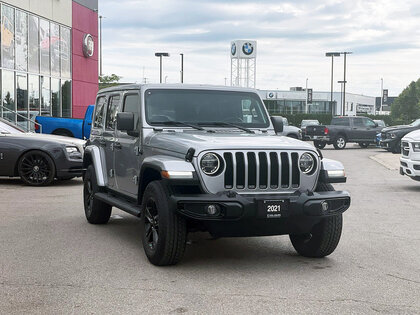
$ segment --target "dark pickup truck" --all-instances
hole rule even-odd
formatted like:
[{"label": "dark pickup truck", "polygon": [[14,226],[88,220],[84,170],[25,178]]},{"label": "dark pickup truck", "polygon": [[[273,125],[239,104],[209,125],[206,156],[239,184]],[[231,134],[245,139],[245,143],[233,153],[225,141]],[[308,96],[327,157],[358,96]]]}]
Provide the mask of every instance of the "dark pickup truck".
[{"label": "dark pickup truck", "polygon": [[379,127],[372,119],[365,117],[349,117],[333,117],[330,125],[307,126],[306,131],[306,136],[314,142],[315,147],[320,149],[324,148],[326,144],[332,144],[335,149],[344,149],[349,142],[358,143],[363,148],[367,147],[370,143],[375,143],[376,139],[376,135],[384,127]]}]

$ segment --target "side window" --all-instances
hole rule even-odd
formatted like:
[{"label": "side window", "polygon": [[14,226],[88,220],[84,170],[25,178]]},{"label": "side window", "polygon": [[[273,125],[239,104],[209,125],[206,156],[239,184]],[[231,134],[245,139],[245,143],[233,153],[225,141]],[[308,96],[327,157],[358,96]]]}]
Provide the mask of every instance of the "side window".
[{"label": "side window", "polygon": [[375,122],[370,119],[364,118],[364,122],[365,126],[369,128],[373,128],[377,126],[376,125]]},{"label": "side window", "polygon": [[106,129],[114,130],[115,128],[116,120],[116,116],[118,109],[118,108],[120,101],[120,95],[112,95],[109,99],[107,112],[106,119]]},{"label": "side window", "polygon": [[333,118],[331,122],[331,125],[348,126],[350,126],[349,122],[349,118],[347,117],[340,117],[338,118]]},{"label": "side window", "polygon": [[102,96],[97,99],[95,114],[94,127],[97,128],[102,128],[104,124],[105,116],[104,118],[105,112],[106,97],[104,96]]},{"label": "side window", "polygon": [[134,125],[137,126],[139,121],[139,96],[136,92],[136,94],[129,94],[125,95],[124,100],[123,108],[122,111],[125,112],[133,112],[134,114]]},{"label": "side window", "polygon": [[355,127],[364,127],[363,120],[360,118],[354,118],[353,123]]}]

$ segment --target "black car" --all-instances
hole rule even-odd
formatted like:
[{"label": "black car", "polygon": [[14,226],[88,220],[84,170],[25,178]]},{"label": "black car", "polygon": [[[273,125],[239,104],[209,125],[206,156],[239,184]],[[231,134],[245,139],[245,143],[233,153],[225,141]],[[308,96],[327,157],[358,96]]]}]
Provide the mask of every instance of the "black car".
[{"label": "black car", "polygon": [[42,186],[50,184],[55,179],[70,179],[74,177],[79,177],[82,175],[83,155],[83,149],[84,141],[77,139],[59,136],[30,133],[25,133],[24,131],[0,118],[0,176],[20,177],[25,184],[36,186]]},{"label": "black car", "polygon": [[407,134],[412,131],[420,129],[420,118],[408,125],[390,126],[392,127],[383,128],[381,132],[381,137],[380,146],[388,151],[395,153],[401,153],[401,139]]},{"label": "black car", "polygon": [[317,120],[303,120],[301,121],[302,139],[305,140],[310,140],[310,139],[306,134],[306,127],[309,126],[315,126],[320,125],[320,122]]}]

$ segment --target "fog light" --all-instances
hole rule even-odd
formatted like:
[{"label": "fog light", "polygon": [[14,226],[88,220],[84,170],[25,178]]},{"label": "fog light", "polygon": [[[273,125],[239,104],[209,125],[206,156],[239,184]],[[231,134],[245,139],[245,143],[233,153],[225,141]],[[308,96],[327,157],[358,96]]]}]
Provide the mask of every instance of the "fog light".
[{"label": "fog light", "polygon": [[209,215],[215,215],[219,213],[219,207],[217,205],[209,204],[211,205],[207,205],[206,210]]},{"label": "fog light", "polygon": [[328,211],[329,207],[329,205],[327,201],[323,201],[325,202],[322,202],[321,206],[323,211],[325,212]]}]

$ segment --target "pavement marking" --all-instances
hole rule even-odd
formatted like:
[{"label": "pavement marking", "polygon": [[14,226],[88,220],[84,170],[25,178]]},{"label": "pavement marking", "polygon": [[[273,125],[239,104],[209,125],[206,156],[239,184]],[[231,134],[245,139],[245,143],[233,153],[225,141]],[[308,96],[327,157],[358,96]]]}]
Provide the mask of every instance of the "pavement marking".
[{"label": "pavement marking", "polygon": [[369,156],[369,158],[384,166],[385,167],[390,170],[399,170],[400,161],[399,163],[399,161],[400,155],[389,153],[379,153],[381,154],[373,155]]}]

